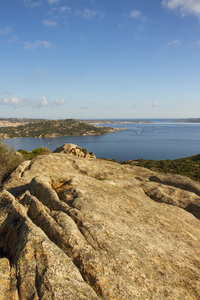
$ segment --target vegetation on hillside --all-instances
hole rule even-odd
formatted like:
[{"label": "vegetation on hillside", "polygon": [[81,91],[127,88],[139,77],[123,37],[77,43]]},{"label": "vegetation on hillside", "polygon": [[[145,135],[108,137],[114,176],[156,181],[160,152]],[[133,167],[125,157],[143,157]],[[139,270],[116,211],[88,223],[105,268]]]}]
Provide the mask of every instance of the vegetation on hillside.
[{"label": "vegetation on hillside", "polygon": [[4,181],[17,166],[23,161],[23,157],[21,155],[17,155],[13,148],[12,147],[9,151],[7,144],[2,144],[0,140],[0,184]]},{"label": "vegetation on hillside", "polygon": [[45,120],[46,119],[42,119],[26,118],[0,118],[0,121],[5,121],[13,123],[13,124],[21,122],[19,123],[23,123],[36,122],[40,120],[41,122],[41,120]]},{"label": "vegetation on hillside", "polygon": [[38,155],[43,155],[50,154],[51,152],[48,148],[42,147],[38,147],[40,148],[37,148],[31,151],[27,151],[22,149],[19,149],[18,152],[22,154],[25,160],[29,160]]},{"label": "vegetation on hillside", "polygon": [[153,171],[165,173],[169,173],[178,174],[185,176],[186,176],[192,179],[200,182],[200,154],[197,154],[197,155],[179,159],[171,160],[158,160],[160,161],[151,160],[139,159],[135,161],[127,161],[121,162],[122,164],[126,163],[134,165],[136,165],[147,168]]},{"label": "vegetation on hillside", "polygon": [[7,144],[5,143],[1,143],[1,139],[0,142],[0,186],[4,180],[9,176],[22,161],[31,159],[36,156],[39,155],[45,155],[51,153],[51,152],[48,148],[42,147],[37,148],[31,151],[30,152],[22,149],[20,149],[16,152],[13,147],[9,150]]},{"label": "vegetation on hillside", "polygon": [[114,129],[107,127],[96,127],[92,125],[79,121],[72,119],[66,119],[64,120],[41,120],[14,127],[0,127],[0,138],[5,138],[28,137],[54,137],[58,136],[77,135],[99,135],[106,134]]}]

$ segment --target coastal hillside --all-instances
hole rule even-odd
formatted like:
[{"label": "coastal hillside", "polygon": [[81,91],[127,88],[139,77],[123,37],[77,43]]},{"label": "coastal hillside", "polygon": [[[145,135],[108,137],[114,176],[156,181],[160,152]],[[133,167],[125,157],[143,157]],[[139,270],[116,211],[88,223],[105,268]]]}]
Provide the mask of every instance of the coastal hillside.
[{"label": "coastal hillside", "polygon": [[20,164],[3,183],[0,195],[0,299],[38,299],[103,300],[164,299],[169,300],[200,299],[200,184],[184,176],[158,173],[138,166],[127,165],[95,158],[94,154],[73,144],[67,144],[56,149],[55,153],[37,156]]},{"label": "coastal hillside", "polygon": [[4,127],[13,126],[23,125],[27,123],[40,121],[41,121],[45,119],[38,119],[22,118],[0,118],[0,127]]},{"label": "coastal hillside", "polygon": [[66,119],[62,120],[40,120],[32,122],[25,123],[17,126],[0,127],[0,139],[14,138],[21,137],[54,137],[72,135],[97,135],[106,134],[110,132],[115,131],[115,129],[108,127],[97,127],[90,124],[72,119]]},{"label": "coastal hillside", "polygon": [[153,160],[140,159],[133,161],[134,160],[123,161],[119,163],[124,164],[136,165],[138,166],[147,168],[153,171],[165,173],[179,174],[180,175],[186,176],[192,179],[200,182],[200,154],[196,154],[198,155],[190,156],[183,158],[171,160],[170,159],[164,160],[157,160],[159,161]]}]

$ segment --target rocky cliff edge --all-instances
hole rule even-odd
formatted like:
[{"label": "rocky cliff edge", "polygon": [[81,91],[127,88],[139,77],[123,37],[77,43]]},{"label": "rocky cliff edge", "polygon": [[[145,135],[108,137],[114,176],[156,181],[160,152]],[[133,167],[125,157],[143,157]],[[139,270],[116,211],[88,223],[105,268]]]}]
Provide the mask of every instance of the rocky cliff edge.
[{"label": "rocky cliff edge", "polygon": [[179,175],[160,174],[135,166],[123,165],[97,159],[91,159],[60,153],[53,153],[45,156],[40,156],[21,164],[4,184],[3,191],[0,195],[0,299],[35,299],[68,299],[72,300],[91,299],[129,300],[136,299],[170,300],[181,299],[200,299],[200,184]]}]

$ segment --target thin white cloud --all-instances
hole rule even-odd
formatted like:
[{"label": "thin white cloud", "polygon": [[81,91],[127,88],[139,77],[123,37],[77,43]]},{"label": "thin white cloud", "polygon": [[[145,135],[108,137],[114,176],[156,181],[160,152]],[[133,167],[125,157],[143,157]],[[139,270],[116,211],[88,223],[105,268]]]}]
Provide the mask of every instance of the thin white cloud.
[{"label": "thin white cloud", "polygon": [[65,12],[65,11],[69,11],[68,12],[72,9],[71,8],[67,6],[64,6],[60,8],[60,12],[61,14]]},{"label": "thin white cloud", "polygon": [[8,96],[7,98],[6,96],[1,99],[1,104],[5,105],[8,104],[9,104],[10,100]]},{"label": "thin white cloud", "polygon": [[48,0],[48,3],[51,5],[56,4],[60,1],[58,0]]},{"label": "thin white cloud", "polygon": [[9,92],[5,92],[0,102],[1,105],[5,105],[10,103],[10,101],[11,93]]},{"label": "thin white cloud", "polygon": [[147,19],[142,13],[140,10],[132,10],[127,14],[128,13],[123,14],[124,17],[128,17],[134,19],[139,20],[144,22],[148,20]]},{"label": "thin white cloud", "polygon": [[19,40],[17,36],[16,35],[12,35],[10,39],[8,39],[8,42],[11,43],[17,43]]},{"label": "thin white cloud", "polygon": [[176,40],[168,42],[168,46],[177,46],[175,45],[180,46],[181,45],[181,41],[179,40]]},{"label": "thin white cloud", "polygon": [[41,2],[40,1],[28,0],[24,0],[24,3],[26,7],[32,8],[36,8],[40,6],[41,4]]},{"label": "thin white cloud", "polygon": [[11,30],[11,27],[3,27],[5,28],[0,28],[0,35],[9,34]]},{"label": "thin white cloud", "polygon": [[23,101],[23,98],[21,97],[12,97],[11,100],[11,105],[14,105],[15,107],[19,107]]},{"label": "thin white cloud", "polygon": [[45,19],[46,26],[56,26],[57,24],[56,20],[57,21],[60,21],[61,20],[60,18],[62,17],[62,21],[64,17],[65,19],[67,15],[71,12],[71,8],[70,7],[65,5],[66,6],[58,6],[54,7],[56,6],[51,7],[51,8],[48,12],[48,14],[51,19],[52,20],[56,22],[54,23],[50,21],[46,22],[46,20]]},{"label": "thin white cloud", "polygon": [[132,10],[130,13],[130,17],[135,19],[139,19],[142,15],[140,11],[138,10]]},{"label": "thin white cloud", "polygon": [[196,42],[197,46],[200,46],[200,40],[199,40]]},{"label": "thin white cloud", "polygon": [[50,27],[56,27],[57,25],[58,24],[54,21],[44,20],[43,23],[45,26]]},{"label": "thin white cloud", "polygon": [[95,17],[99,17],[97,18],[102,19],[105,17],[105,13],[103,11],[97,10],[91,10],[87,8],[86,8],[82,10],[78,9],[76,11],[76,16],[81,16],[85,19],[91,19]]},{"label": "thin white cloud", "polygon": [[23,101],[24,103],[24,98],[20,97],[11,97],[11,93],[7,92],[6,92],[1,100],[0,104],[5,105],[11,105],[16,107],[16,108],[20,106],[22,103]]},{"label": "thin white cloud", "polygon": [[37,106],[41,107],[44,107],[48,105],[48,101],[45,96],[43,96],[41,102],[40,100],[40,104]]},{"label": "thin white cloud", "polygon": [[7,92],[6,92],[1,100],[0,104],[3,105],[11,105],[17,107],[18,107],[23,103],[21,102],[25,102],[25,99],[22,97],[11,97],[11,93]]},{"label": "thin white cloud", "polygon": [[65,99],[61,98],[63,99],[56,99],[56,102],[55,100],[56,105],[62,105],[66,104],[66,103]]},{"label": "thin white cloud", "polygon": [[152,106],[155,108],[159,107],[161,105],[157,102],[155,102]]},{"label": "thin white cloud", "polygon": [[52,48],[54,47],[54,43],[52,43],[48,41],[41,41],[39,40],[34,43],[32,43],[28,41],[24,43],[24,49],[31,50],[33,50],[41,47],[48,48]]},{"label": "thin white cloud", "polygon": [[174,41],[170,41],[163,45],[162,48],[164,49],[168,49],[170,47],[174,47],[181,46],[181,44],[182,44],[180,40],[172,40]]},{"label": "thin white cloud", "polygon": [[167,8],[173,10],[178,10],[181,14],[183,16],[190,15],[192,14],[197,16],[200,17],[200,1],[198,0],[162,0],[162,5]]}]

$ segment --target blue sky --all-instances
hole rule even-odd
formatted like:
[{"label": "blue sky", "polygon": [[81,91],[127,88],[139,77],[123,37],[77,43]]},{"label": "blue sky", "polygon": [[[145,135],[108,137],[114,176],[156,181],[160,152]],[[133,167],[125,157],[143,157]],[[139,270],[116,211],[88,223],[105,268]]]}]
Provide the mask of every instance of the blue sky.
[{"label": "blue sky", "polygon": [[1,0],[0,5],[0,117],[19,117],[56,119],[61,118],[177,118],[200,117],[200,0],[69,0]]}]

